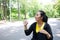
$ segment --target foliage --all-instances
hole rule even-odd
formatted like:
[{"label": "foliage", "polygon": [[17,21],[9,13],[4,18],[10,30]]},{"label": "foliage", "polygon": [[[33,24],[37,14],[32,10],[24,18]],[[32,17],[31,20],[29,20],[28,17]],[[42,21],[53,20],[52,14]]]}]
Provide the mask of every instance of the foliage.
[{"label": "foliage", "polygon": [[[11,0],[13,2],[10,3],[12,4],[11,11],[11,15],[12,19],[18,19],[18,5],[20,8],[19,7],[20,11],[19,9],[20,13],[20,20],[22,20],[26,17],[27,18],[34,17],[36,13],[38,10],[42,10],[46,12],[46,15],[50,18],[59,18],[60,16],[60,0],[57,0],[55,4],[51,4],[43,5],[40,3],[38,3],[38,0]],[[9,2],[10,0],[8,1],[9,0],[6,0],[7,4],[8,4],[7,9],[8,7],[7,11],[7,15],[9,19],[10,17],[10,13],[9,6]],[[1,15],[4,13],[5,12],[1,12],[4,10],[0,9],[0,14]],[[0,1],[0,6],[1,4],[1,0]],[[19,4],[19,5],[16,4],[20,3]],[[1,20],[1,16],[0,16],[0,18]],[[15,4],[15,8],[14,6]]]}]

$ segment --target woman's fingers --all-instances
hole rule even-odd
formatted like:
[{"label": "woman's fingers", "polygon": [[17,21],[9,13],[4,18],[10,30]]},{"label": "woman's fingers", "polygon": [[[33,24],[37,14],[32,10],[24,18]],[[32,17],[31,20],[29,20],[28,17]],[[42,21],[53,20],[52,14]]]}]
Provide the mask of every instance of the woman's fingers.
[{"label": "woman's fingers", "polygon": [[44,30],[40,30],[40,33],[46,33],[46,31]]},{"label": "woman's fingers", "polygon": [[24,26],[27,26],[28,23],[27,20],[24,20]]}]

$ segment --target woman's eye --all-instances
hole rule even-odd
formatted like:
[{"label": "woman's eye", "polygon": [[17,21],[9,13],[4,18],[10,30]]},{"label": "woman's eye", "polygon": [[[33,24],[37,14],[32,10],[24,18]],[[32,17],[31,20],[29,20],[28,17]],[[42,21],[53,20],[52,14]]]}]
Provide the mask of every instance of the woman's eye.
[{"label": "woman's eye", "polygon": [[37,15],[38,17],[38,14]]}]

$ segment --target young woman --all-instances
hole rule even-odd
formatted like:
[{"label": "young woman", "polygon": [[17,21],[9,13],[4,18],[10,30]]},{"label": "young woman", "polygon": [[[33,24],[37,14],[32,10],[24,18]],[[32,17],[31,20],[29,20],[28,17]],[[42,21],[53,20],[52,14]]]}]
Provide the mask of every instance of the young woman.
[{"label": "young woman", "polygon": [[25,31],[24,29],[26,36],[27,34],[27,36],[31,34],[31,32],[33,32],[33,36],[31,40],[53,40],[53,37],[52,32],[50,26],[47,22],[48,21],[48,17],[47,17],[45,12],[41,10],[40,10],[36,13],[35,18],[36,22],[35,22],[31,25],[29,29],[27,29],[27,26],[28,22],[26,21],[24,21],[24,27]]}]

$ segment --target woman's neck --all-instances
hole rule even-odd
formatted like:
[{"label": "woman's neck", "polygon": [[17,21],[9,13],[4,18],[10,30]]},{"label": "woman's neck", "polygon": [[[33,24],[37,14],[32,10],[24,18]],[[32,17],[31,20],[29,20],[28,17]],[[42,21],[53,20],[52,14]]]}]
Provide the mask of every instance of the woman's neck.
[{"label": "woman's neck", "polygon": [[38,25],[41,26],[42,26],[43,22],[44,21],[37,21]]}]

